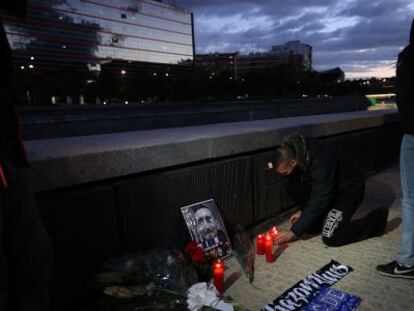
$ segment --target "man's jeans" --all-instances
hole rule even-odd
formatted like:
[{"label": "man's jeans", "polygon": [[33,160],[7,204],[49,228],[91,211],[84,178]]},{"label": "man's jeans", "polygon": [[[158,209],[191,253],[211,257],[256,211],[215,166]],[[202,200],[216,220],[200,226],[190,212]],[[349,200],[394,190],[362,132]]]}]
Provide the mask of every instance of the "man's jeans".
[{"label": "man's jeans", "polygon": [[401,172],[402,196],[401,205],[402,231],[401,235],[402,239],[400,250],[396,256],[396,261],[401,264],[408,266],[414,265],[414,135],[405,135],[402,142],[401,149],[401,156],[400,160]]}]

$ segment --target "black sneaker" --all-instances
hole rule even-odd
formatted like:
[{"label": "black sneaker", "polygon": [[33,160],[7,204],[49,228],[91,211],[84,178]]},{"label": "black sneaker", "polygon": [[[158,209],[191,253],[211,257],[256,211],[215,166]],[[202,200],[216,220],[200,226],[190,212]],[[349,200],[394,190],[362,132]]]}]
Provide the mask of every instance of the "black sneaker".
[{"label": "black sneaker", "polygon": [[391,263],[383,265],[378,265],[376,269],[381,274],[385,276],[397,278],[414,279],[414,266],[408,268],[402,265],[395,261],[391,262]]}]

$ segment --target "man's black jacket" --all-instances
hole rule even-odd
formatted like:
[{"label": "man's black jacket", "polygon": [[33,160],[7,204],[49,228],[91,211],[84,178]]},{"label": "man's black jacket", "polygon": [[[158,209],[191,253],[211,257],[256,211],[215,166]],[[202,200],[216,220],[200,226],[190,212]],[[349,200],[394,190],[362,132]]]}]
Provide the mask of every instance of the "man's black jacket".
[{"label": "man's black jacket", "polygon": [[410,44],[400,53],[397,66],[397,104],[402,121],[405,133],[408,134],[414,135],[414,20],[413,23],[410,36]]},{"label": "man's black jacket", "polygon": [[[364,178],[360,172],[357,159],[347,150],[340,145],[333,143],[321,143],[317,140],[313,138],[306,138],[306,143],[310,156],[310,163],[306,172],[299,172],[288,179],[294,179],[298,176],[302,177],[301,186],[306,186],[309,190],[306,198],[302,207],[303,215],[292,227],[292,231],[298,236],[310,231],[325,218],[330,209],[334,208],[336,203],[343,195],[347,196],[360,195],[364,192]],[[288,192],[291,196],[295,196],[297,185],[299,185],[291,180],[287,182]]]}]

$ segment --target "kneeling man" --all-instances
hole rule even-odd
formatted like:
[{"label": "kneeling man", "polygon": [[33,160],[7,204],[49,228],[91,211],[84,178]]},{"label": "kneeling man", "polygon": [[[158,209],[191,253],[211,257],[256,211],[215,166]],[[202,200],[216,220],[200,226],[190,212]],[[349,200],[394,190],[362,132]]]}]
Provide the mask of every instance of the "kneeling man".
[{"label": "kneeling man", "polygon": [[[368,238],[382,235],[385,231],[389,209],[382,208],[373,211],[363,218],[351,221],[352,217],[362,201],[365,189],[365,181],[359,169],[357,160],[350,157],[350,151],[339,151],[340,146],[335,144],[323,144],[312,138],[306,138],[300,134],[293,134],[284,138],[280,147],[276,150],[275,165],[276,170],[279,174],[288,178],[287,185],[287,191],[293,197],[301,197],[300,210],[290,218],[291,230],[281,230],[277,240],[280,243],[288,242],[308,233],[322,232],[322,238],[324,243],[329,246],[340,246]],[[309,189],[302,194],[298,189]]]}]

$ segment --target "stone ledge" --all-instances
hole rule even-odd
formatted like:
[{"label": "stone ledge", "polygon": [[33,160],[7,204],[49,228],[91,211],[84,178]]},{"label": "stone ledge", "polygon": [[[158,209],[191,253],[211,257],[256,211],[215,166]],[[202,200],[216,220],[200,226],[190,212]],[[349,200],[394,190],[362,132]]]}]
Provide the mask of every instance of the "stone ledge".
[{"label": "stone ledge", "polygon": [[334,114],[329,114],[265,120],[226,123],[188,127],[161,129],[75,137],[29,141],[25,143],[35,173],[31,178],[31,184],[35,191],[43,191],[71,186],[117,177],[146,172],[194,162],[239,154],[273,147],[278,145],[282,137],[293,131],[300,131],[310,136],[321,137],[335,135],[399,122],[399,117],[395,110],[369,112],[365,111]]}]

